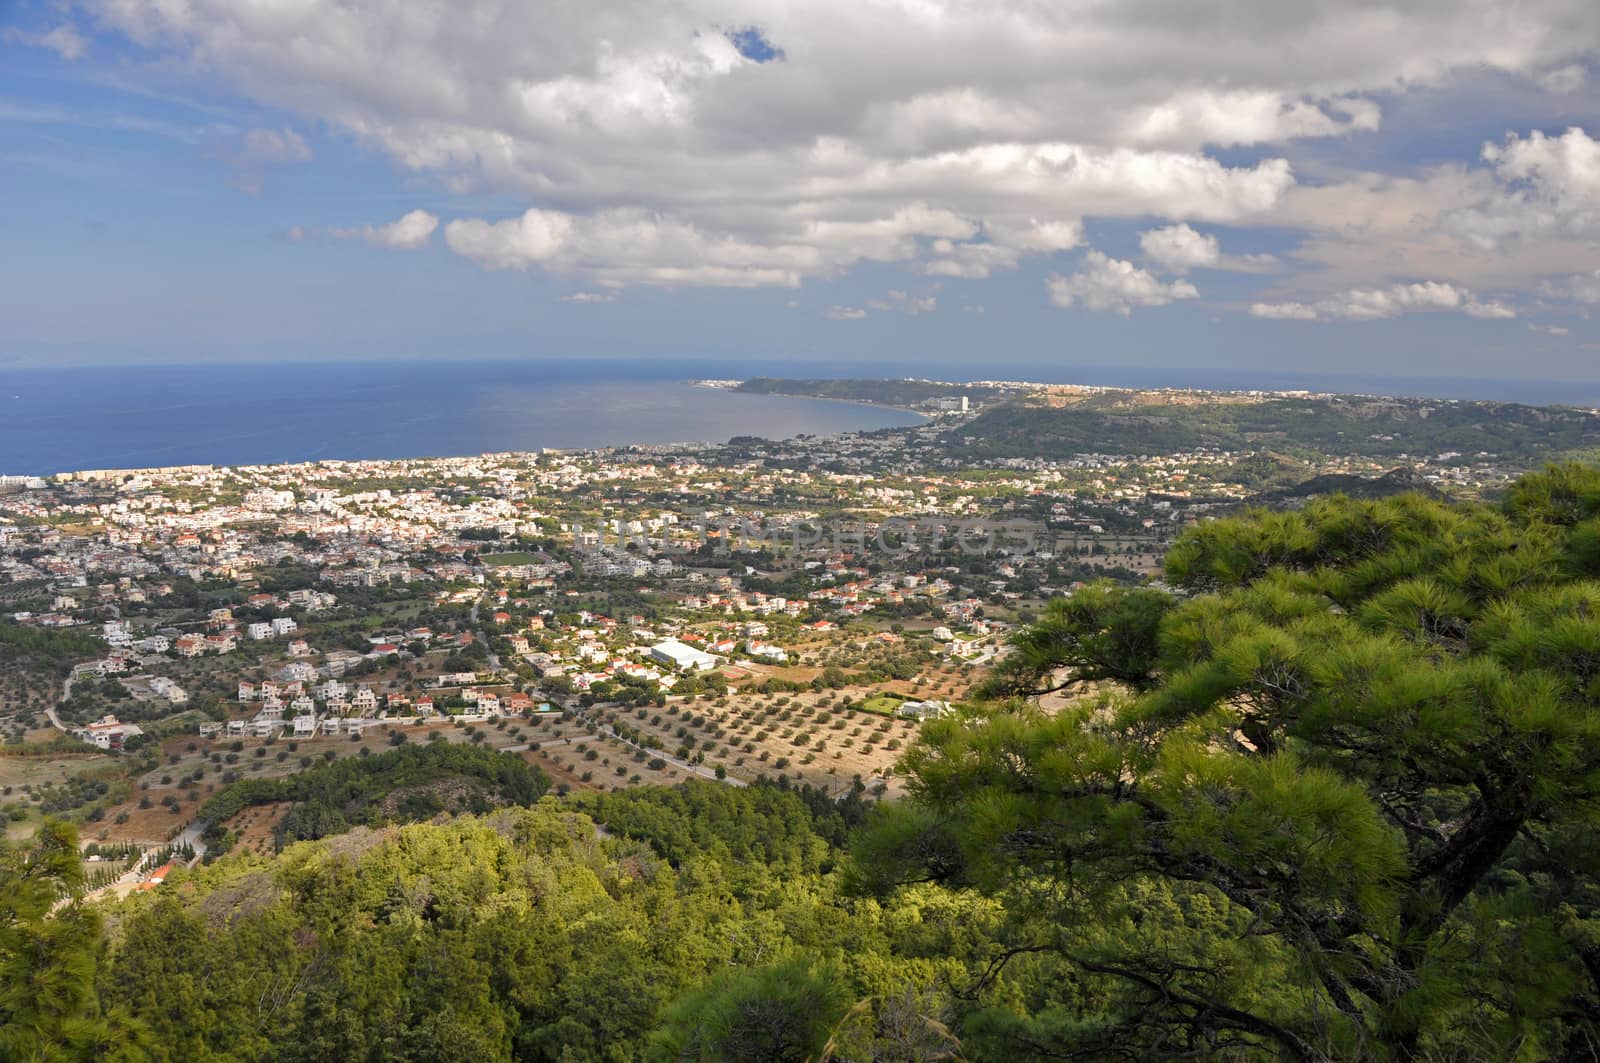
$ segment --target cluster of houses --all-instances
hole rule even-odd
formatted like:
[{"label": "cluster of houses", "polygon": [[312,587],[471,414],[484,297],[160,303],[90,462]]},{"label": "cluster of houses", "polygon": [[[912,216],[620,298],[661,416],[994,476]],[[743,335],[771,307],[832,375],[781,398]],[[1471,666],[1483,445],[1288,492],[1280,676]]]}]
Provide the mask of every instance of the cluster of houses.
[{"label": "cluster of houses", "polygon": [[[240,681],[238,688],[238,702],[257,705],[255,715],[224,721],[208,721],[199,725],[201,736],[270,738],[284,732],[295,739],[358,733],[383,721],[429,719],[441,712],[446,695],[390,693],[380,696],[369,686],[346,683],[335,677],[311,685],[307,680],[265,680],[259,683]],[[469,708],[468,716],[520,715],[549,709],[547,705],[536,706],[530,694],[512,690],[466,686],[453,694]],[[477,683],[477,672],[440,675],[438,687]]]}]

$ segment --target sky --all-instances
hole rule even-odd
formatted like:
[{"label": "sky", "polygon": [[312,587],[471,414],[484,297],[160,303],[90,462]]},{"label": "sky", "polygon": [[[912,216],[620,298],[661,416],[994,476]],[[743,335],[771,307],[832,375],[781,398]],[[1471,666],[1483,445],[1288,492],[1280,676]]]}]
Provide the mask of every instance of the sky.
[{"label": "sky", "polygon": [[1600,5],[1591,0],[1412,0],[1408,3],[1149,0],[372,0],[0,0],[0,366],[430,358],[721,359],[766,371],[847,362],[980,377],[984,366],[1263,369],[1417,377],[1597,379],[1600,353]]}]

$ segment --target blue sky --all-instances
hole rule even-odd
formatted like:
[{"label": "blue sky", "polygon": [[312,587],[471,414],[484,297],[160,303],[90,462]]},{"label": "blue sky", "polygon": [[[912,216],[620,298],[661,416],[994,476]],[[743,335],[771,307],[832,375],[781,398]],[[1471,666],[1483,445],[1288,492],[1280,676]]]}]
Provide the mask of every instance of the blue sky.
[{"label": "blue sky", "polygon": [[1272,368],[1334,373],[1593,379],[1600,348],[1600,12],[1593,3],[1281,4],[1017,4],[831,2],[724,6],[692,0],[536,5],[480,0],[433,8],[394,0],[275,6],[235,0],[23,2],[0,11],[0,365],[448,357],[729,358],[768,370],[851,360],[971,373],[984,365]]}]

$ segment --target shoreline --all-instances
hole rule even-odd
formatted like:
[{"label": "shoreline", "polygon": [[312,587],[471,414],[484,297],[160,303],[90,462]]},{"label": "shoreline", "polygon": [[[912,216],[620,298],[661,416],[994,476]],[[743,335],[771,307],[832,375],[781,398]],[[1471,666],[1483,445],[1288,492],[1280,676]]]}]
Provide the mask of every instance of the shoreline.
[{"label": "shoreline", "polygon": [[[229,460],[221,458],[143,463],[89,463],[42,472],[9,466],[0,467],[0,490],[26,487],[23,481],[84,482],[153,473],[172,474],[220,470],[343,464],[467,461],[494,455],[516,455],[534,459],[543,454],[602,454],[633,449],[642,451],[723,448],[735,437],[755,437],[777,445],[804,435],[823,439],[855,433],[916,427],[930,419],[918,411],[867,403],[807,396],[743,392],[730,388],[712,388],[748,398],[862,407],[893,412],[919,418],[918,423],[844,427],[796,425],[780,434],[766,435],[759,430],[731,430],[721,438],[679,438],[668,440],[642,441],[638,439],[563,445],[495,445],[451,451],[380,455],[316,454]],[[700,380],[672,380],[658,382],[700,387]],[[106,449],[126,453],[127,445]],[[695,427],[684,425],[691,433]]]},{"label": "shoreline", "polygon": [[[684,382],[693,386],[709,390],[722,391],[749,396],[812,401],[895,411],[915,415],[927,422],[934,420],[934,415],[915,408],[861,399],[849,399],[815,395],[806,395],[778,392],[742,391],[741,387],[747,381],[726,381],[693,379]],[[724,386],[731,383],[736,386]]]}]

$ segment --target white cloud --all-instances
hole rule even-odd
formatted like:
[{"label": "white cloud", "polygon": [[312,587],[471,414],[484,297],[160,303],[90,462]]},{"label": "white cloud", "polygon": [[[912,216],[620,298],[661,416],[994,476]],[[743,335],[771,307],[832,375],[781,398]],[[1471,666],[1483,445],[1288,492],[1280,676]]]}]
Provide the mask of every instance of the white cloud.
[{"label": "white cloud", "polygon": [[[1560,90],[1578,84],[1600,36],[1600,6],[1589,0],[1381,0],[1366,6],[1235,1],[1218,12],[1176,0],[1078,5],[958,0],[753,0],[738,6],[737,28],[756,30],[784,59],[761,63],[733,42],[725,0],[611,0],[555,6],[483,0],[429,6],[396,0],[269,4],[248,0],[108,0],[93,6],[99,29],[119,32],[156,54],[164,69],[185,66],[267,106],[304,116],[386,154],[405,169],[461,193],[488,192],[536,209],[513,219],[462,218],[445,227],[450,248],[488,268],[549,270],[597,285],[788,285],[839,274],[860,261],[897,263],[926,276],[979,279],[1082,244],[1082,219],[1123,218],[1161,226],[1274,224],[1310,209],[1320,254],[1340,255],[1351,273],[1328,287],[1378,287],[1392,277],[1445,275],[1386,262],[1422,250],[1448,265],[1436,200],[1420,199],[1427,221],[1388,241],[1366,241],[1337,215],[1359,196],[1304,196],[1284,155],[1295,140],[1368,134],[1384,124],[1379,98],[1490,71]],[[1458,224],[1493,245],[1514,232],[1572,232],[1583,212],[1571,204],[1552,211],[1540,192],[1549,177],[1497,177],[1507,157],[1455,206],[1485,211]],[[1265,271],[1275,260],[1219,253],[1205,268]],[[1248,147],[1247,162],[1221,161],[1216,150]],[[1580,268],[1560,256],[1544,275]]]},{"label": "white cloud", "polygon": [[1171,272],[1184,273],[1192,268],[1214,266],[1222,257],[1216,237],[1199,233],[1186,223],[1159,229],[1143,231],[1140,235],[1140,246],[1145,256]]},{"label": "white cloud", "polygon": [[883,300],[868,301],[867,308],[881,312],[896,311],[911,316],[918,316],[922,314],[935,312],[938,307],[937,297],[933,295],[916,296],[902,290],[889,290]]},{"label": "white cloud", "polygon": [[1252,316],[1269,319],[1286,320],[1316,320],[1320,313],[1314,306],[1299,302],[1267,303],[1258,302],[1251,304],[1249,311]]},{"label": "white cloud", "polygon": [[343,239],[359,238],[375,246],[399,250],[413,250],[426,246],[439,223],[438,218],[424,210],[418,209],[410,212],[393,222],[377,226],[368,225],[356,228],[333,228],[328,230],[330,236]]},{"label": "white cloud", "polygon": [[1583,87],[1587,80],[1587,69],[1581,64],[1573,63],[1550,70],[1538,77],[1539,84],[1548,91],[1564,95],[1575,93]]},{"label": "white cloud", "polygon": [[1463,311],[1469,316],[1477,318],[1502,320],[1517,318],[1517,312],[1513,309],[1498,301],[1482,302],[1470,299],[1462,305]]},{"label": "white cloud", "polygon": [[607,304],[617,302],[618,294],[614,291],[597,292],[587,291],[580,291],[571,293],[560,296],[561,301],[582,304]]},{"label": "white cloud", "polygon": [[1135,266],[1130,262],[1111,258],[1098,251],[1090,250],[1084,256],[1082,268],[1070,275],[1051,274],[1046,283],[1051,302],[1064,309],[1078,306],[1095,311],[1114,311],[1127,316],[1133,308],[1164,306],[1176,300],[1196,298],[1199,291],[1187,281],[1162,282],[1151,273]]},{"label": "white cloud", "polygon": [[1556,298],[1567,299],[1588,304],[1600,304],[1600,270],[1596,270],[1591,273],[1582,273],[1569,276],[1556,281],[1546,282],[1543,292]]},{"label": "white cloud", "polygon": [[287,127],[279,129],[254,128],[248,131],[244,137],[242,155],[244,159],[255,162],[274,163],[304,162],[312,158],[311,150],[299,133]]},{"label": "white cloud", "polygon": [[1429,281],[1374,288],[1351,289],[1313,302],[1254,302],[1248,310],[1252,316],[1271,319],[1292,320],[1338,319],[1364,321],[1393,318],[1410,311],[1456,310],[1478,318],[1498,319],[1515,318],[1515,310],[1495,301],[1481,301],[1469,291],[1447,283]]},{"label": "white cloud", "polygon": [[1568,335],[1570,330],[1566,327],[1553,325],[1529,323],[1527,327],[1531,331],[1559,337]]},{"label": "white cloud", "polygon": [[87,53],[88,43],[72,23],[64,23],[48,30],[39,32],[28,32],[15,27],[7,28],[0,38],[7,42],[48,49],[68,61],[77,60]]},{"label": "white cloud", "polygon": [[839,305],[833,305],[823,311],[823,315],[829,319],[839,321],[864,319],[868,313],[863,309],[855,307]]},{"label": "white cloud", "polygon": [[1489,143],[1483,146],[1482,159],[1491,165],[1499,184],[1492,195],[1469,207],[1448,213],[1443,220],[1446,228],[1481,248],[1493,249],[1506,242],[1548,234],[1593,237],[1600,234],[1600,143],[1582,129],[1574,126],[1555,138],[1536,130],[1525,137],[1510,133],[1503,144]]}]

